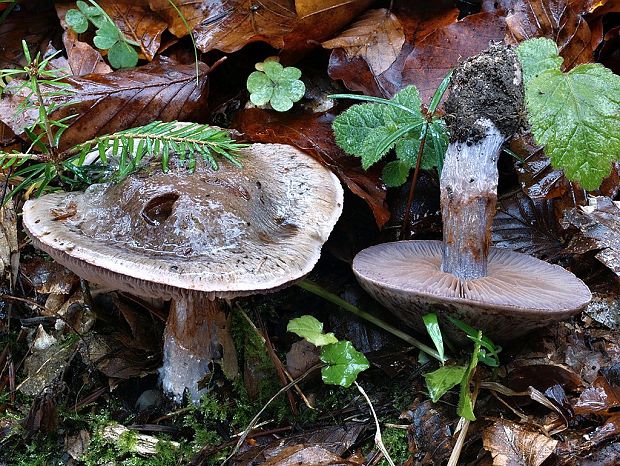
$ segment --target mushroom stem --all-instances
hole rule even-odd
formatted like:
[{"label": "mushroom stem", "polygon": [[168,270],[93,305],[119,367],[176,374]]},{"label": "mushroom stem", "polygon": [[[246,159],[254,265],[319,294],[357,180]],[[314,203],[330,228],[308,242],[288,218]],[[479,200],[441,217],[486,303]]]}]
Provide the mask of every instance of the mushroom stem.
[{"label": "mushroom stem", "polygon": [[201,294],[191,294],[186,297],[172,301],[164,335],[163,366],[160,371],[160,375],[164,391],[172,395],[176,402],[181,401],[186,387],[192,401],[197,402],[205,391],[200,383],[211,370],[209,366],[213,361],[222,362],[224,372],[236,372],[237,364],[233,341],[229,331],[227,316],[221,308],[218,300],[210,300]]},{"label": "mushroom stem", "polygon": [[478,127],[484,128],[485,134],[481,139],[475,142],[468,141],[464,142],[456,141],[451,143],[447,150],[440,180],[441,204],[443,223],[443,248],[442,271],[452,274],[463,280],[480,278],[487,275],[487,258],[490,246],[490,230],[496,207],[498,176],[497,161],[505,138],[490,120],[482,119],[477,122]]}]

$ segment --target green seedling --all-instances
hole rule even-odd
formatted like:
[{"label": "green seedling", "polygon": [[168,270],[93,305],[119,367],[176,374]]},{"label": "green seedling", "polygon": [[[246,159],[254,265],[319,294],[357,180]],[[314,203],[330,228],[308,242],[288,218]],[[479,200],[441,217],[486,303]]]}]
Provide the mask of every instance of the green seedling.
[{"label": "green seedling", "polygon": [[444,121],[435,114],[437,108],[450,81],[451,73],[445,77],[432,99],[427,112],[423,114],[418,89],[414,86],[407,86],[391,99],[387,99],[349,94],[337,94],[329,97],[334,98],[344,98],[367,101],[367,103],[354,105],[337,117],[332,124],[337,144],[348,154],[361,158],[362,168],[367,169],[384,158],[391,149],[395,149],[396,159],[384,165],[382,179],[387,186],[394,187],[404,184],[408,178],[411,169],[416,167],[421,152],[420,169],[430,169],[437,167],[440,172],[448,143],[448,133]]},{"label": "green seedling", "polygon": [[275,60],[266,60],[268,61],[256,64],[257,71],[252,72],[249,76],[246,84],[247,88],[250,93],[250,100],[254,105],[261,106],[268,104],[276,111],[283,112],[292,108],[293,104],[301,99],[305,93],[305,84],[299,79],[301,76],[301,72],[298,68],[292,67],[284,67]]},{"label": "green seedling", "polygon": [[289,322],[287,330],[298,335],[321,349],[320,359],[326,365],[321,369],[323,383],[348,387],[355,381],[359,373],[370,367],[368,360],[363,354],[356,350],[349,341],[340,341],[331,333],[323,334],[323,324],[312,316],[304,315]]},{"label": "green seedling", "polygon": [[78,9],[69,9],[65,17],[65,20],[70,28],[77,33],[83,33],[87,31],[91,23],[96,27],[96,34],[93,40],[94,45],[99,49],[108,51],[108,59],[112,67],[116,69],[123,68],[128,68],[136,66],[138,62],[138,54],[134,46],[139,46],[139,44],[125,37],[116,24],[109,16],[95,1],[91,0],[87,3],[81,0],[76,2]]}]

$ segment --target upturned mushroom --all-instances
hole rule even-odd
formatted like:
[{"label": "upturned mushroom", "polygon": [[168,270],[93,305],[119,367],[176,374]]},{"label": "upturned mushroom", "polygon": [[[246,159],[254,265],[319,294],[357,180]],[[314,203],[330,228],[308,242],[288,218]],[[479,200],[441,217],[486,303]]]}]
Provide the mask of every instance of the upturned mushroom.
[{"label": "upturned mushroom", "polygon": [[274,291],[293,283],[309,273],[319,258],[321,249],[342,211],[343,191],[335,175],[304,153],[290,146],[274,144],[256,144],[241,152],[242,169],[224,164],[216,171],[200,166],[193,174],[183,169],[153,173],[139,172],[117,184],[92,185],[85,192],[49,194],[24,204],[24,226],[36,246],[85,279],[133,294],[172,300],[164,337],[163,366],[160,373],[164,390],[178,401],[187,387],[192,400],[197,400],[202,392],[198,382],[209,372],[209,364],[215,360],[229,361],[234,367],[236,360],[225,313],[220,306],[220,299]]},{"label": "upturned mushroom", "polygon": [[495,44],[484,52],[463,62],[453,75],[450,93],[445,105],[450,141],[440,179],[441,203],[443,226],[443,241],[408,241],[380,244],[361,251],[354,260],[353,269],[358,281],[376,299],[419,330],[423,329],[421,315],[435,310],[441,319],[446,314],[460,319],[498,340],[509,340],[554,321],[565,319],[583,309],[591,299],[591,293],[584,283],[567,270],[521,253],[490,247],[491,226],[496,207],[498,176],[497,163],[503,143],[521,127],[524,113],[524,97],[520,63],[511,47]]}]

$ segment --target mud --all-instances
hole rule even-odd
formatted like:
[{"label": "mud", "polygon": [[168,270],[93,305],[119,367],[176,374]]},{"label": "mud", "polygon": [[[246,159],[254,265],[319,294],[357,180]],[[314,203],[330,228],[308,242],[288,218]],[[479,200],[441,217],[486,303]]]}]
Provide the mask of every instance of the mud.
[{"label": "mud", "polygon": [[450,140],[471,143],[478,141],[484,137],[485,129],[475,122],[484,117],[493,122],[505,137],[509,138],[521,127],[525,113],[524,108],[524,95],[521,65],[511,47],[503,44],[492,44],[488,50],[466,60],[455,70],[451,83],[450,94],[445,104],[446,115],[445,119],[450,131]]}]

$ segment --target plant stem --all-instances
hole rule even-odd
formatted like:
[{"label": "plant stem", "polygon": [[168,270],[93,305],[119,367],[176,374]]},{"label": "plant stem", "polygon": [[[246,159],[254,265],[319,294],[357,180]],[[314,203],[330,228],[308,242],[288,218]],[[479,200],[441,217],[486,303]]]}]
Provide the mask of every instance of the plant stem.
[{"label": "plant stem", "polygon": [[30,79],[39,104],[39,112],[44,124],[49,146],[50,156],[54,160],[55,149],[54,138],[45,103],[39,86],[37,74],[38,74],[38,59],[32,66],[30,72]]},{"label": "plant stem", "polygon": [[429,122],[426,122],[424,128],[417,157],[415,169],[409,192],[400,233],[400,240],[407,239],[406,235],[410,221],[410,212],[413,200],[421,165],[421,162],[425,144],[428,127]]},{"label": "plant stem", "polygon": [[306,279],[297,283],[297,286],[316,295],[373,324],[401,339],[424,352],[438,361],[443,362],[437,351],[406,333],[394,327],[349,303],[338,296],[327,291],[315,283]]}]

